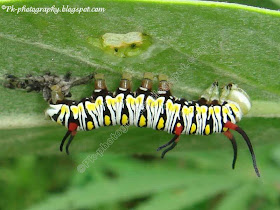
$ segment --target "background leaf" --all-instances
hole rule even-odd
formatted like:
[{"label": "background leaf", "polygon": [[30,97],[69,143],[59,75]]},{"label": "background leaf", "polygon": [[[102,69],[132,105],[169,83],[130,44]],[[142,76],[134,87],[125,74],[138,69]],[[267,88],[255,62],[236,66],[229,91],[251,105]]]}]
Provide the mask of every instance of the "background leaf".
[{"label": "background leaf", "polygon": [[[40,75],[47,71],[62,75],[71,70],[74,76],[84,76],[92,72],[104,73],[110,90],[115,90],[118,86],[122,72],[130,72],[133,76],[134,89],[139,86],[144,72],[163,73],[168,75],[172,83],[173,94],[190,100],[197,99],[200,93],[214,81],[218,80],[221,86],[234,82],[244,89],[251,97],[254,109],[238,124],[248,133],[254,146],[261,175],[260,179],[256,179],[248,150],[237,134],[239,154],[235,171],[230,170],[233,152],[230,144],[223,135],[199,136],[183,136],[179,146],[162,161],[155,149],[169,139],[170,135],[152,130],[130,127],[127,133],[122,134],[104,154],[88,166],[83,173],[78,173],[77,168],[105,142],[119,127],[102,128],[93,132],[79,132],[71,147],[71,156],[66,156],[58,151],[60,140],[65,132],[64,128],[44,119],[44,110],[48,107],[39,93],[8,89],[0,87],[1,102],[0,107],[0,161],[1,209],[21,209],[27,207],[34,209],[133,209],[200,209],[227,208],[278,209],[280,184],[279,175],[279,105],[280,85],[279,81],[280,23],[280,12],[225,3],[177,1],[172,3],[165,1],[59,1],[53,2],[45,1],[1,1],[2,5],[49,7],[54,4],[57,8],[67,4],[72,7],[105,7],[105,13],[91,13],[71,14],[67,13],[49,14],[15,13],[0,11],[0,71],[2,82],[6,73],[21,76],[28,74]],[[104,51],[88,42],[89,38],[99,38],[106,33],[127,33],[133,31],[147,33],[152,39],[152,45],[140,55],[132,57],[118,57]],[[73,98],[79,99],[90,95],[93,89],[93,83],[73,88]],[[276,0],[263,2],[257,6],[277,9]],[[154,89],[158,86],[155,80]]]}]

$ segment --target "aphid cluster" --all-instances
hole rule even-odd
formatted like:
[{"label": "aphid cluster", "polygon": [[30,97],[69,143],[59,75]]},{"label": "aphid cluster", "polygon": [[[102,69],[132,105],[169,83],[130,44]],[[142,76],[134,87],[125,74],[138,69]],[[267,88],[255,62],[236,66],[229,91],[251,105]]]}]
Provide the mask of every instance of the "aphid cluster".
[{"label": "aphid cluster", "polygon": [[68,130],[61,142],[60,149],[62,152],[64,143],[69,136],[70,136],[66,146],[66,151],[69,155],[69,147],[78,130],[90,131],[103,126],[122,125],[133,125],[139,127],[148,127],[157,130],[162,130],[175,135],[171,140],[157,149],[158,151],[166,147],[169,147],[163,151],[162,157],[176,146],[179,141],[181,134],[209,135],[213,133],[222,133],[231,141],[234,151],[234,155],[232,168],[234,168],[237,156],[237,145],[235,139],[230,130],[234,130],[242,135],[247,144],[251,154],[255,171],[258,177],[260,175],[256,163],[254,152],[250,141],[246,133],[235,124],[241,120],[242,116],[248,113],[251,107],[250,99],[246,93],[234,84],[229,84],[225,86],[220,95],[217,81],[215,82],[201,95],[200,99],[189,101],[185,99],[172,96],[167,76],[163,75],[158,75],[159,83],[158,91],[155,95],[152,91],[153,74],[149,73],[145,73],[140,87],[134,93],[132,89],[131,75],[124,73],[119,86],[114,93],[108,91],[103,74],[95,74],[95,89],[90,97],[81,99],[80,101],[70,100],[65,97],[69,95],[71,86],[87,83],[93,76],[81,78],[71,78],[69,74],[63,77],[49,74],[41,77],[32,77],[21,79],[11,76],[7,77],[8,80],[7,87],[24,87],[32,81],[42,90],[45,100],[49,102],[49,107],[46,112],[46,115],[59,124],[65,126]]}]

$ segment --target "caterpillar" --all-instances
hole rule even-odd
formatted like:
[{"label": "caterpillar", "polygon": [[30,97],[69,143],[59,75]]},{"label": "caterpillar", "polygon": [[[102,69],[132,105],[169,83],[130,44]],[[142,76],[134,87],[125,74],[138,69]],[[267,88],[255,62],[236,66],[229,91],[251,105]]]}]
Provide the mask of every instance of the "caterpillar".
[{"label": "caterpillar", "polygon": [[185,99],[176,97],[171,94],[170,84],[166,75],[158,75],[159,85],[157,93],[152,91],[153,81],[153,73],[145,73],[140,87],[134,93],[132,90],[132,78],[130,74],[124,72],[119,86],[114,93],[108,91],[103,74],[95,74],[95,88],[91,96],[77,101],[65,98],[71,96],[70,87],[86,83],[92,79],[93,75],[82,78],[72,78],[68,72],[65,77],[48,74],[35,77],[29,76],[28,79],[20,79],[11,75],[7,76],[8,83],[4,86],[11,88],[25,88],[30,91],[34,90],[43,91],[44,99],[49,102],[49,107],[45,113],[51,120],[66,127],[67,131],[60,144],[60,151],[63,151],[64,143],[68,139],[66,146],[66,153],[69,154],[69,147],[78,131],[90,131],[105,126],[110,126],[119,125],[126,126],[133,125],[141,128],[146,127],[164,131],[174,135],[170,141],[163,145],[157,148],[157,152],[165,148],[161,156],[163,158],[167,152],[173,149],[178,143],[182,134],[191,135],[209,135],[213,133],[223,133],[230,141],[232,145],[234,153],[232,167],[234,170],[237,157],[237,144],[233,135],[230,130],[234,130],[241,134],[247,145],[251,154],[254,169],[257,176],[260,177],[253,148],[249,138],[243,129],[235,124],[241,120],[242,116],[248,113],[251,108],[250,98],[245,91],[240,88],[235,84],[228,84],[222,90],[220,95],[218,82],[214,82],[208,89],[206,89],[198,100],[189,101]]}]

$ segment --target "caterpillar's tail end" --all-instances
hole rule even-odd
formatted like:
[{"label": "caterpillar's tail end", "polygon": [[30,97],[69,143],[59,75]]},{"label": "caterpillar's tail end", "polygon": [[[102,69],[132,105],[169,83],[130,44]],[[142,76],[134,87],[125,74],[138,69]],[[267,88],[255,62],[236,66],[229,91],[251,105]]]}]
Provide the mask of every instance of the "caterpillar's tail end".
[{"label": "caterpillar's tail end", "polygon": [[245,132],[245,131],[235,124],[231,123],[233,122],[227,121],[224,126],[225,127],[236,131],[241,134],[243,138],[246,142],[248,147],[251,154],[252,159],[253,163],[253,166],[255,170],[256,175],[259,177],[260,177],[260,173],[258,168],[257,166],[256,159],[253,148],[251,142],[249,138]]}]

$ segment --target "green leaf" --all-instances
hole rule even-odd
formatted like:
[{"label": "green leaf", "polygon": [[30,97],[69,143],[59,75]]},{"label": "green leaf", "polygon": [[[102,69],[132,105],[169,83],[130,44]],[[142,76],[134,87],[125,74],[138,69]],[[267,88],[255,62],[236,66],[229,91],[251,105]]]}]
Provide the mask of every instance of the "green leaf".
[{"label": "green leaf", "polygon": [[[218,80],[222,86],[231,82],[238,83],[250,96],[253,101],[253,108],[248,116],[255,117],[279,117],[279,110],[278,106],[280,90],[278,74],[279,68],[279,56],[275,52],[279,50],[280,40],[278,34],[280,27],[280,12],[259,9],[232,4],[205,2],[188,2],[183,1],[171,3],[167,2],[129,1],[95,1],[94,7],[103,7],[107,10],[102,13],[90,13],[72,14],[66,13],[50,14],[38,13],[35,19],[33,13],[22,13],[18,15],[1,10],[0,37],[1,47],[0,68],[2,76],[6,73],[21,76],[30,73],[37,75],[49,70],[58,74],[64,74],[70,70],[76,75],[84,76],[91,72],[105,73],[109,89],[114,90],[119,84],[120,76],[123,71],[130,72],[134,77],[135,89],[139,84],[143,73],[149,71],[156,74],[163,73],[168,75],[173,83],[173,88],[174,95],[190,99],[197,99],[202,90],[208,87],[213,81]],[[29,93],[19,90],[12,90],[0,87],[1,100],[0,109],[1,119],[0,124],[1,128],[0,132],[3,137],[0,142],[3,146],[1,154],[11,156],[29,153],[49,154],[55,152],[64,133],[65,129],[45,119],[43,113],[47,106],[40,94],[33,92]],[[124,34],[131,32],[141,32],[149,35],[152,40],[151,45],[139,55],[128,57],[120,57],[104,51],[88,42],[88,38],[93,37],[99,38],[106,33]],[[170,137],[166,134],[146,129],[146,136],[143,142],[142,129],[130,128],[128,133],[122,135],[123,141],[119,141],[114,144],[113,150],[117,152],[132,152],[153,152],[158,145],[167,141]],[[106,141],[110,133],[115,132],[116,128],[103,128],[89,133],[79,132],[78,136],[85,146],[72,144],[72,150],[79,151],[97,149],[100,143]],[[260,139],[254,132],[260,130],[266,119],[244,118],[245,129],[253,139]],[[90,95],[93,88],[92,83],[83,86],[72,88],[73,98],[79,99]],[[220,137],[185,137],[192,142],[201,142],[208,138],[210,141]],[[32,7],[40,7],[49,6],[48,1],[32,2]],[[84,7],[90,5],[89,1],[71,3],[71,6]],[[22,6],[23,2],[12,2],[16,8]],[[277,118],[269,129],[277,129]],[[57,3],[56,7],[62,7],[68,1]],[[22,147],[16,147],[15,143],[19,143]]]},{"label": "green leaf", "polygon": [[[55,195],[33,207],[30,209],[43,209],[47,208],[56,209],[97,208],[98,206],[118,201],[122,201],[143,196],[157,194],[163,192],[173,192],[176,196],[179,202],[176,206],[186,206],[198,201],[204,200],[224,190],[227,190],[237,185],[239,178],[232,178],[233,182],[231,184],[227,180],[232,176],[229,174],[224,174],[218,175],[209,172],[197,174],[197,173],[193,171],[191,172],[185,169],[178,169],[176,165],[159,165],[155,162],[150,164],[149,170],[146,170],[146,164],[133,160],[121,157],[108,155],[103,157],[105,158],[95,165],[83,174],[86,177],[91,177],[93,173],[107,168],[116,173],[115,177],[111,180],[107,178],[102,180],[90,179],[82,185],[70,188],[65,192],[59,195]],[[208,183],[209,178],[214,179],[213,183]],[[190,198],[187,202],[185,198],[185,194]],[[205,189],[205,193],[201,193],[201,188]],[[113,156],[115,160],[110,162],[107,160],[112,160]],[[160,203],[152,205],[162,205]]]},{"label": "green leaf", "polygon": [[140,205],[138,209],[148,210],[157,209],[168,210],[172,210],[181,209],[193,206],[198,203],[206,200],[213,197],[219,193],[230,189],[237,185],[237,183],[230,183],[226,180],[215,179],[213,182],[209,183],[208,180],[203,180],[195,186],[181,190],[176,190],[172,192],[164,193],[159,194],[151,199],[151,200],[142,205]]},{"label": "green leaf", "polygon": [[[253,105],[251,112],[239,124],[248,134],[253,143],[261,175],[260,180],[255,175],[247,146],[239,135],[235,135],[238,142],[239,154],[235,171],[231,171],[232,151],[230,143],[223,135],[199,136],[183,136],[178,146],[162,160],[156,148],[170,139],[171,135],[149,129],[130,127],[127,133],[123,133],[100,157],[89,166],[83,174],[77,173],[70,178],[80,164],[100,147],[119,127],[104,128],[90,132],[79,132],[70,148],[71,156],[67,159],[58,150],[61,139],[66,132],[64,128],[44,119],[44,111],[47,107],[40,93],[12,90],[0,87],[1,102],[0,107],[0,158],[14,158],[18,160],[17,167],[11,167],[12,163],[8,162],[9,168],[1,169],[0,183],[4,182],[2,192],[13,198],[29,190],[22,199],[23,207],[30,206],[34,209],[90,209],[94,208],[103,209],[123,207],[125,202],[143,199],[140,205],[133,203],[133,207],[161,209],[174,205],[174,209],[191,207],[195,209],[195,205],[226,206],[230,208],[238,201],[240,207],[246,206],[248,199],[259,196],[257,204],[248,203],[250,207],[270,207],[277,208],[279,201],[279,131],[279,105],[280,85],[279,80],[280,12],[233,4],[206,2],[144,0],[130,1],[79,1],[73,2],[67,0],[54,3],[57,8],[67,4],[72,7],[102,7],[106,9],[104,13],[90,13],[72,14],[66,13],[50,14],[14,13],[0,10],[0,77],[4,81],[4,74],[12,74],[18,76],[29,74],[39,75],[47,71],[62,75],[71,70],[75,76],[85,76],[92,72],[105,73],[109,90],[115,90],[118,86],[122,72],[130,72],[133,76],[134,89],[139,86],[144,72],[162,73],[167,74],[170,78],[174,95],[192,100],[198,98],[200,93],[214,81],[218,80],[221,86],[230,83],[236,83],[250,95]],[[93,46],[91,40],[100,39],[105,33],[126,34],[130,32],[146,33],[151,39],[151,45],[133,53],[125,48],[122,56],[117,56],[106,48]],[[51,7],[50,1],[1,1],[2,5],[42,7]],[[73,98],[78,99],[88,96],[92,93],[93,83],[73,88]],[[42,182],[41,175],[48,182],[55,183],[51,188]],[[40,158],[29,157],[22,159],[27,154],[40,155]],[[137,156],[141,161],[132,159],[131,155]],[[8,201],[0,206],[7,209]],[[247,193],[247,197],[239,197],[243,192]],[[30,203],[41,200],[36,206]],[[57,173],[58,177],[48,178]],[[73,158],[75,164],[68,162]],[[44,200],[46,193],[51,194]],[[256,193],[250,189],[258,189]],[[268,204],[262,204],[263,199]],[[143,161],[148,157],[150,161]],[[11,208],[20,206],[15,204]],[[50,163],[49,156],[53,159]]]},{"label": "green leaf", "polygon": [[[266,8],[270,9],[279,10],[280,6],[280,1],[278,0],[268,0],[264,1],[248,0],[245,1],[241,0],[227,0],[226,2],[231,3],[236,3],[240,4],[253,6],[262,8]],[[224,0],[216,0],[219,2],[225,2]]]},{"label": "green leaf", "polygon": [[248,209],[250,199],[255,190],[256,190],[254,185],[251,183],[249,183],[242,186],[241,186],[235,190],[226,194],[224,198],[218,205],[218,210],[227,209],[231,210],[236,209],[238,209],[243,210]]},{"label": "green leaf", "polygon": [[[136,78],[135,87],[139,85],[139,80],[144,72],[165,73],[171,78],[175,95],[192,99],[198,98],[199,93],[217,79],[223,85],[232,82],[238,83],[241,87],[247,91],[257,108],[264,107],[258,111],[252,110],[253,116],[279,116],[277,105],[279,101],[280,88],[277,76],[279,68],[279,57],[276,53],[279,49],[280,39],[278,35],[280,27],[280,12],[265,10],[232,4],[205,2],[189,2],[179,1],[172,4],[168,2],[131,1],[95,1],[94,7],[103,7],[107,10],[102,13],[91,13],[71,14],[67,13],[49,14],[38,13],[34,19],[34,14],[28,13],[17,14],[1,11],[0,35],[1,49],[0,67],[2,75],[6,73],[22,76],[29,73],[40,74],[47,70],[60,74],[70,70],[76,75],[83,75],[95,71],[105,73],[110,90],[116,88],[122,71],[128,71]],[[40,121],[45,103],[38,94],[6,89],[1,87],[2,102],[0,108],[3,121],[1,126],[9,127],[40,125],[46,124]],[[151,46],[140,55],[132,57],[118,57],[93,46],[87,41],[90,36],[98,38],[107,33],[115,33],[122,34],[135,31],[147,33],[153,41]],[[80,98],[90,94],[93,85],[89,85],[85,88],[77,88],[74,92],[74,98]],[[71,7],[85,7],[89,5],[89,0],[77,3],[71,3]],[[32,2],[33,7],[40,7],[49,6],[48,1]],[[23,7],[23,2],[13,2],[15,7]],[[68,1],[54,5],[58,8]],[[32,5],[27,2],[27,6]]]}]

